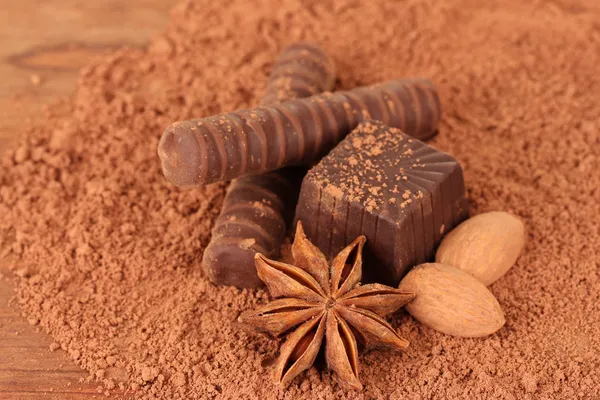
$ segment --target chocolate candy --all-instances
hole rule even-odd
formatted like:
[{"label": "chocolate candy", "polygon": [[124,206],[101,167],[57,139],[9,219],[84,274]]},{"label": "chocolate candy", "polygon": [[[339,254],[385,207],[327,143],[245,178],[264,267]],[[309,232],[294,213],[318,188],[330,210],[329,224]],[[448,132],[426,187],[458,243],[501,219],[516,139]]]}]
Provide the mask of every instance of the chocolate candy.
[{"label": "chocolate candy", "polygon": [[[221,213],[214,224],[211,241],[204,251],[202,266],[209,278],[216,284],[233,285],[242,288],[255,288],[263,285],[256,272],[254,257],[256,253],[261,253],[271,259],[279,257],[279,250],[284,240],[288,224],[292,218],[302,178],[305,172],[305,168],[292,167],[257,175],[246,176],[232,181],[224,200]],[[263,99],[263,104],[271,103],[288,99],[308,96],[324,91],[331,90],[335,81],[333,61],[320,47],[310,43],[300,42],[287,47],[274,63]]]},{"label": "chocolate candy", "polygon": [[433,259],[434,251],[444,234],[468,217],[468,206],[466,198],[462,169],[457,160],[403,133],[398,129],[388,127],[376,121],[366,121],[361,124],[313,168],[308,173],[303,181],[295,217],[302,222],[307,236],[316,245],[330,258],[362,233],[367,236],[365,271],[368,280],[396,286],[405,273],[413,266]]},{"label": "chocolate candy", "polygon": [[308,42],[297,42],[285,48],[275,62],[268,80],[266,89],[261,103],[266,105],[299,98],[308,97],[326,91],[332,90],[335,83],[335,69],[333,61],[324,50],[315,44]]},{"label": "chocolate candy", "polygon": [[270,106],[237,111],[207,118],[174,123],[163,133],[158,150],[165,176],[173,183],[180,186],[202,185],[247,175],[261,173],[292,165],[309,165],[325,154],[361,121],[368,119],[380,120],[388,125],[402,129],[405,133],[421,139],[427,139],[435,133],[440,117],[440,105],[436,91],[430,81],[422,79],[390,81],[376,85],[347,91],[323,94]]},{"label": "chocolate candy", "polygon": [[231,285],[241,288],[256,288],[264,285],[256,273],[254,257],[257,252],[270,257],[278,257],[280,247],[284,240],[288,225],[293,216],[303,171],[296,168],[270,172],[264,174],[237,179],[232,182],[228,190],[221,213],[217,219],[213,228],[211,241],[204,251],[202,265],[207,275],[214,283],[222,285]]}]

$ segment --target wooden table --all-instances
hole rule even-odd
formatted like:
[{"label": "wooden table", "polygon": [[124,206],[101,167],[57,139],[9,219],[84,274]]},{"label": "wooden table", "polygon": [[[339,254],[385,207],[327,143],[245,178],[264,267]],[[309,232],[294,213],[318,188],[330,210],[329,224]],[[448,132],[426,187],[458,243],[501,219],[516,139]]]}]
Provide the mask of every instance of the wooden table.
[{"label": "wooden table", "polygon": [[[177,0],[0,0],[0,154],[15,143],[21,131],[18,127],[25,119],[38,115],[44,105],[73,92],[79,69],[91,59],[120,46],[144,46],[150,38],[160,32],[166,23],[168,11]],[[85,381],[88,375],[69,360],[62,350],[50,351],[51,338],[30,325],[18,310],[8,305],[14,291],[6,279],[0,279],[0,399],[106,399],[99,385]],[[7,260],[0,260],[0,273],[10,277]]]}]

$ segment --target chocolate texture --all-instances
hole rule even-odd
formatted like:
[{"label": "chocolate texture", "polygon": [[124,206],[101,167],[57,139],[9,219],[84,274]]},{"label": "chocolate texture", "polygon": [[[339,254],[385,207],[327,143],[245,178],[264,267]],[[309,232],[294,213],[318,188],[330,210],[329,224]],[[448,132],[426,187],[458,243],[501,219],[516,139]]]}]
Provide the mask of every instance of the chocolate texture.
[{"label": "chocolate texture", "polygon": [[365,273],[366,279],[396,286],[402,277],[413,266],[433,259],[434,251],[444,234],[469,216],[462,169],[457,160],[394,128],[386,126],[376,121],[366,121],[361,124],[313,168],[308,173],[303,181],[295,217],[302,222],[307,236],[328,258],[335,254],[360,234],[367,236]]},{"label": "chocolate texture", "polygon": [[297,42],[286,47],[274,63],[266,87],[261,104],[267,105],[298,98],[309,97],[327,91],[333,90],[335,83],[335,69],[334,62],[320,46],[310,42]]},{"label": "chocolate texture", "polygon": [[161,159],[164,174],[171,182],[179,186],[203,185],[247,175],[261,173],[292,165],[309,165],[324,155],[363,120],[374,119],[403,130],[407,134],[423,140],[432,136],[436,131],[440,116],[440,106],[437,93],[432,83],[424,79],[407,79],[390,81],[375,85],[346,91],[316,95],[306,99],[297,99],[274,105],[237,111],[206,118],[173,123],[165,130],[159,144],[158,153]]},{"label": "chocolate texture", "polygon": [[[202,261],[203,269],[212,282],[222,285],[232,285],[242,288],[256,288],[264,285],[256,273],[254,255],[259,252],[270,258],[277,258],[287,230],[287,226],[292,218],[302,178],[306,170],[299,167],[290,167],[284,169],[257,175],[250,175],[233,180],[227,191],[221,212],[215,223],[210,241],[204,252]],[[304,42],[297,42],[285,48],[275,62],[261,103],[266,104],[313,95],[320,92],[332,90],[335,82],[334,62],[324,50],[315,44]]]}]

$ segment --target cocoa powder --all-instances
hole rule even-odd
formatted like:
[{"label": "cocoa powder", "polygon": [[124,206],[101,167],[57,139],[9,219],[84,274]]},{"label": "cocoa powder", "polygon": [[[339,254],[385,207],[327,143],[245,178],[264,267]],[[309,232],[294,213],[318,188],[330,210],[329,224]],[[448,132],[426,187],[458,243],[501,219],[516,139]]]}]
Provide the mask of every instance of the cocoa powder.
[{"label": "cocoa powder", "polygon": [[[15,258],[16,305],[33,321],[54,337],[58,346],[108,388],[122,387],[138,398],[172,399],[205,398],[290,398],[313,399],[354,398],[593,399],[600,391],[600,269],[598,264],[600,199],[600,73],[600,8],[595,1],[419,1],[269,1],[233,0],[224,9],[219,1],[182,2],[173,12],[167,32],[154,40],[148,50],[124,49],[83,69],[74,97],[53,106],[24,135],[18,147],[3,157],[0,173],[0,240],[4,255]],[[439,88],[443,112],[440,132],[431,144],[456,156],[463,164],[472,212],[506,209],[526,221],[529,241],[516,266],[491,287],[505,311],[507,323],[496,335],[483,339],[457,339],[432,331],[401,312],[390,321],[412,345],[404,354],[374,351],[361,356],[360,378],[366,388],[360,393],[342,391],[326,369],[312,368],[283,392],[270,384],[270,365],[279,343],[249,334],[234,324],[239,313],[266,301],[266,292],[213,286],[202,276],[198,264],[222,200],[224,184],[182,192],[166,182],[161,173],[155,146],[164,127],[175,120],[209,115],[259,103],[271,63],[283,46],[300,38],[321,43],[336,61],[341,89],[404,76],[429,76]]]}]

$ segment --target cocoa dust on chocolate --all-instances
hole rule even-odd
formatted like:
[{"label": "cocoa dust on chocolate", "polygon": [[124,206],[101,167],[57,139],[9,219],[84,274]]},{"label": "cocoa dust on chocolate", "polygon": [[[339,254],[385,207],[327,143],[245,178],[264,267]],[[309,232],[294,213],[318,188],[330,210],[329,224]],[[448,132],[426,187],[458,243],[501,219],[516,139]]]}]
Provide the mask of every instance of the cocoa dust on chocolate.
[{"label": "cocoa dust on chocolate", "polygon": [[[19,146],[5,154],[0,169],[0,238],[4,254],[15,259],[16,307],[55,338],[57,347],[108,388],[119,387],[132,391],[134,398],[176,399],[201,398],[288,398],[311,399],[355,398],[592,399],[600,392],[600,278],[598,265],[600,198],[600,74],[600,9],[593,1],[441,1],[435,2],[341,1],[263,1],[234,0],[224,10],[220,2],[184,2],[174,9],[167,32],[154,40],[148,51],[126,48],[83,69],[75,96],[54,106],[23,134]],[[224,184],[186,191],[175,188],[163,178],[156,150],[161,131],[173,121],[206,116],[258,104],[271,64],[283,46],[297,39],[316,40],[334,57],[340,81],[338,87],[345,89],[403,76],[429,76],[438,87],[443,111],[439,134],[430,144],[455,156],[463,164],[472,213],[506,209],[524,219],[528,230],[528,243],[516,266],[490,288],[505,310],[507,325],[496,334],[484,339],[451,338],[422,326],[403,313],[390,321],[412,345],[405,353],[374,351],[361,356],[362,392],[343,392],[327,370],[312,368],[283,392],[269,383],[278,343],[241,331],[234,322],[240,312],[266,302],[266,292],[216,287],[203,278],[198,264],[223,197]]]},{"label": "cocoa dust on chocolate", "polygon": [[397,287],[402,277],[414,266],[432,260],[444,233],[461,223],[469,216],[462,168],[455,158],[432,147],[396,128],[387,126],[378,121],[368,120],[361,123],[318,163],[308,173],[302,183],[295,218],[303,224],[307,236],[323,253],[328,258],[332,258],[357,237],[363,235],[367,238],[364,255],[365,263],[363,282],[373,281]]}]

